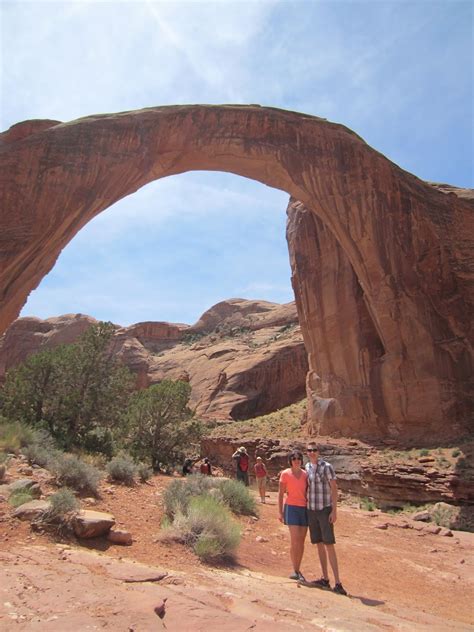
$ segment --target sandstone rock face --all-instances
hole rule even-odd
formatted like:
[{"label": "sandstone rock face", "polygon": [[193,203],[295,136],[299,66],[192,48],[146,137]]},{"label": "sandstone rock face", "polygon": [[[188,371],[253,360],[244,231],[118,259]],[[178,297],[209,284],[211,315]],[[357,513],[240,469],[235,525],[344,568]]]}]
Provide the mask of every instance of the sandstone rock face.
[{"label": "sandstone rock face", "polygon": [[[344,255],[335,254],[345,283],[351,282],[351,268],[357,283],[342,290],[331,288],[332,299],[326,296],[329,284],[323,282],[324,306],[344,294],[343,306],[353,314],[361,314],[362,323],[351,328],[347,348],[334,338],[328,344],[342,346],[337,352],[325,351],[310,357],[309,387],[318,413],[310,422],[322,432],[391,436],[421,440],[462,436],[471,428],[472,394],[472,265],[474,209],[471,197],[431,186],[397,167],[347,128],[315,117],[258,106],[168,106],[116,114],[92,116],[64,124],[47,121],[22,122],[0,136],[0,198],[3,206],[0,222],[0,332],[17,317],[27,297],[53,265],[62,249],[87,222],[113,203],[155,179],[195,169],[228,171],[286,191],[318,219],[315,230],[332,236]],[[300,290],[299,310],[308,296],[320,294],[317,278],[300,276],[304,267],[294,267],[295,285]],[[330,322],[313,329],[314,313],[301,314],[305,339],[314,350],[320,344],[320,333]],[[333,334],[344,320],[340,310],[333,317]],[[315,256],[315,244],[304,255]]]},{"label": "sandstone rock face", "polygon": [[[250,417],[277,410],[305,397],[305,377],[308,369],[306,352],[298,323],[295,303],[280,305],[266,302],[232,299],[220,303],[206,312],[194,326],[156,322],[139,323],[125,328],[117,327],[112,343],[114,355],[135,373],[137,388],[143,388],[166,379],[181,379],[189,382],[192,388],[191,405],[203,419],[234,419]],[[37,351],[64,343],[74,342],[95,320],[87,316],[77,314],[42,320],[35,318],[20,318],[12,324],[0,340],[0,383],[8,369],[15,366]]]},{"label": "sandstone rock face", "polygon": [[[469,297],[460,290],[460,282],[444,258],[444,244],[429,243],[428,227],[411,219],[412,225],[400,233],[401,225],[392,233],[391,221],[379,227],[378,241],[387,247],[386,259],[392,256],[406,268],[410,290],[416,282],[423,286],[423,297],[429,297],[432,304],[428,323],[417,310],[423,302],[421,297],[408,296],[391,281],[398,300],[383,321],[393,320],[392,339],[386,338],[374,312],[374,306],[348,257],[328,225],[299,202],[291,200],[288,209],[287,235],[292,269],[292,280],[300,321],[309,359],[309,370],[306,383],[308,403],[308,432],[313,435],[354,436],[373,438],[390,436],[402,439],[428,440],[445,438],[467,432],[471,424],[472,380],[469,324],[462,316],[462,305],[467,306]],[[386,301],[386,295],[377,297],[378,307]],[[415,258],[411,261],[403,260],[403,256]],[[363,227],[358,227],[364,240]]]},{"label": "sandstone rock face", "polygon": [[5,374],[9,369],[16,366],[25,360],[29,355],[44,350],[53,348],[61,344],[69,344],[73,342],[93,324],[98,322],[94,318],[80,314],[70,314],[44,320],[33,317],[26,317],[18,319],[9,327],[7,333],[0,338],[0,382],[2,382]]}]

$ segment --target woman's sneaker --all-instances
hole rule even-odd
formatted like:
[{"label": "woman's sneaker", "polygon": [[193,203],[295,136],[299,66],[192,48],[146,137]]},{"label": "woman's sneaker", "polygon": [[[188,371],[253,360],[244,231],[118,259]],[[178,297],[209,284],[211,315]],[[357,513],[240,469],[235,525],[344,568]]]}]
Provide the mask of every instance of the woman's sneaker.
[{"label": "woman's sneaker", "polygon": [[347,591],[344,588],[341,583],[336,583],[334,588],[333,591],[334,593],[342,595],[347,595]]},{"label": "woman's sneaker", "polygon": [[310,582],[310,583],[312,587],[316,587],[325,590],[330,590],[331,588],[330,584],[329,579],[321,578],[321,579]]},{"label": "woman's sneaker", "polygon": [[304,577],[301,572],[297,571],[296,571],[288,577],[290,578],[290,579],[302,582],[304,582],[306,581]]}]

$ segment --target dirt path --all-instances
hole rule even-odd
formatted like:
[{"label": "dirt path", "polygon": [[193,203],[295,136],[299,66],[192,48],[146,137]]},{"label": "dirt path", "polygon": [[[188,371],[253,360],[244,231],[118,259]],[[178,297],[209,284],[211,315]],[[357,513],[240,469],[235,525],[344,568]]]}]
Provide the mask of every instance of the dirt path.
[{"label": "dirt path", "polygon": [[[164,596],[168,598],[165,621],[168,630],[287,630],[291,629],[356,630],[474,630],[474,617],[471,603],[474,586],[474,534],[455,532],[453,537],[444,537],[393,526],[381,531],[374,526],[384,521],[400,525],[400,518],[341,507],[336,528],[341,576],[352,599],[313,589],[300,587],[287,578],[290,571],[287,529],[277,521],[276,494],[270,493],[266,505],[260,505],[260,519],[242,518],[243,538],[234,566],[214,568],[203,564],[185,546],[165,544],[156,540],[161,516],[161,494],[170,479],[156,476],[150,484],[132,488],[106,485],[94,509],[112,511],[119,526],[131,531],[136,541],[129,547],[110,546],[101,541],[87,541],[69,546],[55,544],[43,536],[32,535],[27,525],[11,519],[5,503],[0,504],[4,516],[0,526],[0,561],[2,565],[0,612],[0,630],[81,630],[108,629],[142,632],[164,628],[152,609]],[[303,567],[306,577],[312,579],[319,575],[316,552],[308,542]],[[125,583],[124,578],[145,578],[157,573],[156,567],[172,575],[159,582]],[[137,562],[154,568],[136,567]]]}]

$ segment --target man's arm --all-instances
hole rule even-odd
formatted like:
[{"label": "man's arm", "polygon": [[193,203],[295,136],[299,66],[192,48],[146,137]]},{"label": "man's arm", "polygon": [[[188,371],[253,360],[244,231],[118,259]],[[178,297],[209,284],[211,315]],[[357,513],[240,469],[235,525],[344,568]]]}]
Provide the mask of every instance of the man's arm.
[{"label": "man's arm", "polygon": [[337,481],[334,479],[330,481],[330,482],[332,509],[331,513],[329,517],[329,521],[333,524],[337,521],[337,512],[338,492]]}]

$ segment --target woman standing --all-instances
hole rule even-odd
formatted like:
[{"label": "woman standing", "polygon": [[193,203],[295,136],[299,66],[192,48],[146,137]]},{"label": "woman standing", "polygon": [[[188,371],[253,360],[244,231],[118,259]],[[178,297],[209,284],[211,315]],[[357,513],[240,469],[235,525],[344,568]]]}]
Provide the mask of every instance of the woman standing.
[{"label": "woman standing", "polygon": [[266,479],[267,475],[267,471],[264,463],[262,457],[258,456],[255,463],[254,468],[258,490],[261,499],[261,503],[265,503]]},{"label": "woman standing", "polygon": [[[282,471],[280,476],[278,501],[279,509],[279,520],[288,526],[290,534],[290,555],[294,570],[290,578],[301,581],[306,581],[300,570],[300,566],[304,551],[304,543],[307,531],[307,498],[306,494],[307,484],[307,473],[301,468],[303,461],[303,454],[298,451],[293,451],[288,458],[290,467]],[[286,493],[286,501],[284,505],[284,497]]]}]

